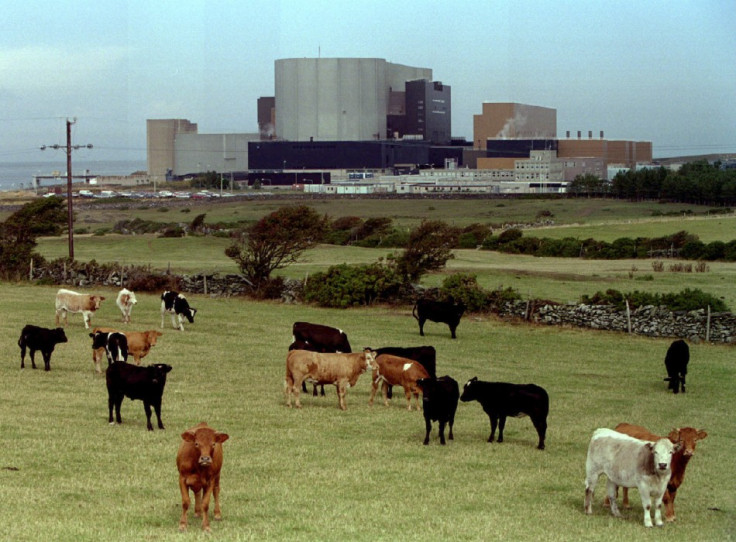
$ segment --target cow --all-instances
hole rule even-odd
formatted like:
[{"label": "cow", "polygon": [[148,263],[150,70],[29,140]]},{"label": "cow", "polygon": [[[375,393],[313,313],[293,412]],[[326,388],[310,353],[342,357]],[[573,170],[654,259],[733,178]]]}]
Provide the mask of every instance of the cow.
[{"label": "cow", "polygon": [[208,512],[210,500],[213,495],[215,500],[214,515],[214,520],[221,520],[221,512],[219,499],[220,487],[220,473],[223,462],[223,453],[222,444],[229,439],[229,435],[215,430],[207,425],[205,421],[181,433],[182,440],[177,454],[176,461],[179,474],[179,484],[182,500],[182,513],[179,524],[179,531],[187,531],[187,515],[191,502],[189,494],[190,489],[194,494],[195,500],[195,517],[202,516],[202,528],[206,533],[211,531],[209,523]]},{"label": "cow", "polygon": [[[427,371],[431,377],[436,377],[436,351],[434,347],[430,346],[406,347],[398,347],[388,346],[375,349],[376,356],[383,354],[390,354],[409,359],[419,362]],[[392,386],[388,385],[387,396],[390,400],[392,397]]]},{"label": "cow", "polygon": [[418,380],[417,384],[421,387],[423,396],[423,413],[425,421],[426,434],[423,444],[428,445],[432,425],[432,421],[439,421],[440,445],[445,445],[444,429],[446,424],[449,425],[449,439],[454,441],[453,432],[454,419],[458,404],[459,396],[459,387],[457,381],[446,375],[438,378],[432,377]]},{"label": "cow", "polygon": [[418,320],[419,325],[420,335],[424,336],[423,326],[427,320],[440,323],[445,323],[449,326],[452,338],[456,340],[456,329],[466,308],[462,301],[456,304],[452,301],[437,301],[426,299],[418,299],[413,308],[412,314],[414,318]]},{"label": "cow", "polygon": [[124,288],[120,290],[116,299],[116,303],[122,314],[122,319],[123,323],[130,323],[131,319],[130,318],[133,306],[138,303],[135,294],[127,289]]},{"label": "cow", "polygon": [[68,313],[82,313],[86,329],[89,329],[90,325],[91,315],[100,308],[101,302],[105,300],[105,296],[86,294],[82,294],[66,289],[59,289],[56,294],[55,305],[56,312],[55,317],[56,326],[60,326],[60,320],[63,320],[63,325],[66,326],[68,319]]},{"label": "cow", "polygon": [[299,397],[300,387],[305,378],[320,384],[335,384],[337,388],[339,409],[346,410],[345,394],[348,388],[355,386],[360,375],[367,370],[375,368],[375,353],[367,347],[362,353],[320,353],[303,350],[290,350],[287,356],[286,364],[285,391],[288,405],[291,409],[291,398],[294,394],[296,408],[301,408],[301,403]]},{"label": "cow", "polygon": [[[161,296],[161,328],[164,329],[164,321],[166,312],[170,315],[173,328],[182,331],[184,330],[183,319],[187,319],[189,323],[193,323],[197,309],[190,306],[186,298],[180,293],[173,291],[164,291]],[[178,319],[178,327],[175,320]]]},{"label": "cow", "polygon": [[418,396],[421,390],[417,383],[418,379],[429,378],[429,374],[421,364],[413,360],[388,354],[383,354],[375,357],[375,366],[372,377],[372,388],[369,403],[372,407],[376,391],[381,383],[385,406],[389,406],[387,391],[387,385],[399,385],[403,387],[407,403],[407,409],[411,411],[411,399],[413,394],[415,398],[416,410],[420,409]]},{"label": "cow", "polygon": [[24,360],[27,347],[29,351],[33,369],[36,369],[35,358],[35,352],[40,349],[44,362],[44,369],[49,372],[51,355],[55,348],[56,344],[67,343],[67,338],[63,329],[59,327],[52,329],[45,328],[29,324],[22,329],[18,342],[21,352],[21,369],[24,369]]},{"label": "cow", "polygon": [[464,402],[475,400],[479,402],[490,419],[491,431],[488,442],[493,442],[497,424],[499,429],[498,443],[503,443],[503,432],[507,416],[515,417],[529,416],[538,434],[538,449],[544,450],[547,425],[547,417],[549,410],[549,400],[547,392],[541,387],[534,384],[515,384],[503,382],[484,382],[474,377],[465,384],[460,400]]},{"label": "cow", "polygon": [[[325,325],[306,322],[295,322],[292,327],[292,342],[288,350],[299,349],[323,353],[351,353],[352,351],[346,334],[342,330]],[[313,395],[317,396],[317,385],[313,386]],[[302,391],[306,392],[306,384],[302,382]],[[324,387],[322,384],[320,394],[324,396]]]},{"label": "cow", "polygon": [[674,394],[678,394],[680,390],[684,393],[686,392],[686,381],[687,367],[690,355],[688,344],[682,339],[672,342],[666,353],[665,364],[668,376],[664,380],[669,382],[668,389],[673,390]]},{"label": "cow", "polygon": [[125,334],[121,332],[115,331],[104,332],[100,331],[95,331],[89,335],[92,339],[93,359],[95,363],[97,371],[99,372],[99,362],[96,358],[96,353],[101,350],[104,350],[108,361],[108,366],[115,362],[123,362],[127,361],[128,355],[128,342]]},{"label": "cow", "polygon": [[[133,356],[136,365],[140,365],[142,359],[150,352],[151,348],[157,344],[158,337],[162,336],[161,332],[157,330],[147,330],[145,331],[125,331],[121,332],[126,336],[128,348],[128,354]],[[93,362],[97,373],[101,373],[100,361],[103,353],[105,352],[104,345],[96,347],[93,339]],[[114,332],[118,330],[112,328],[100,327],[95,327],[91,336],[99,332],[106,333]]]},{"label": "cow", "polygon": [[159,429],[165,429],[161,419],[161,403],[167,375],[172,369],[171,365],[161,364],[156,364],[145,367],[140,367],[124,362],[115,362],[109,366],[106,372],[106,378],[108,393],[109,423],[113,425],[113,407],[116,412],[116,420],[118,424],[122,423],[120,412],[121,404],[125,395],[132,400],[142,400],[147,419],[147,429],[152,432],[153,428],[151,421],[151,407],[153,407],[157,417]]},{"label": "cow", "polygon": [[[689,461],[694,454],[697,441],[707,438],[707,432],[690,427],[672,429],[667,438],[680,447],[674,454],[672,458],[671,468],[672,472],[663,497],[663,503],[665,507],[665,521],[670,522],[676,521],[676,516],[674,508],[674,503],[677,491],[683,481],[686,468]],[[643,427],[626,423],[622,423],[616,426],[615,430],[641,440],[655,442],[663,437],[655,435]],[[622,506],[629,509],[628,488],[624,488]],[[609,498],[607,496],[604,505],[608,503]]]},{"label": "cow", "polygon": [[628,488],[633,487],[638,488],[643,506],[645,527],[652,527],[651,511],[654,507],[654,522],[658,527],[663,525],[661,514],[663,496],[671,474],[671,463],[673,455],[679,447],[666,438],[651,442],[643,441],[608,428],[599,428],[594,432],[589,445],[586,462],[586,483],[584,509],[587,514],[592,514],[592,503],[595,487],[601,473],[607,476],[607,494],[609,498],[611,513],[616,517],[621,517],[615,498],[617,486]]}]

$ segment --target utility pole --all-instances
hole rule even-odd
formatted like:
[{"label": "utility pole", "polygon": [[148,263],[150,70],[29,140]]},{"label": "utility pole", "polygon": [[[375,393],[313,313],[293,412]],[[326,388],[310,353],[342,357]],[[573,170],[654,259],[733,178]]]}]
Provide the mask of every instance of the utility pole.
[{"label": "utility pole", "polygon": [[[72,120],[66,119],[66,147],[56,144],[47,147],[54,149],[64,149],[67,156],[67,201],[68,223],[68,233],[69,259],[74,261],[73,230],[73,213],[72,190],[72,151],[81,148],[93,149],[93,144],[71,146],[71,128],[72,124],[76,123],[76,117]],[[40,150],[45,150],[47,146],[43,145]]]}]

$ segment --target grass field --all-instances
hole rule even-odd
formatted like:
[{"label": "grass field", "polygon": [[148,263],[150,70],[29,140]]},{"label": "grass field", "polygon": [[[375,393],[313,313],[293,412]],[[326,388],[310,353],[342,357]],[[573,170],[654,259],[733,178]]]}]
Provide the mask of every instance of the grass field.
[{"label": "grass field", "polygon": [[[453,342],[445,325],[428,323],[422,339],[408,307],[337,310],[190,295],[190,303],[198,309],[197,320],[182,333],[168,328],[144,363],[171,363],[163,404],[164,431],[146,432],[142,403],[124,400],[121,426],[108,426],[105,378],[92,372],[90,340],[79,315],[71,315],[66,331],[70,342],[58,346],[48,371],[19,368],[17,338],[24,323],[53,327],[53,299],[56,288],[0,283],[1,372],[0,423],[4,445],[0,460],[0,483],[3,489],[4,539],[16,541],[61,540],[201,540],[200,522],[191,518],[187,535],[176,532],[180,508],[175,457],[182,431],[203,420],[231,436],[226,445],[222,484],[223,522],[213,522],[213,535],[221,540],[611,540],[632,539],[733,540],[736,527],[734,442],[736,438],[733,346],[692,344],[688,393],[676,396],[665,391],[663,359],[669,341],[610,333],[521,325],[474,316],[464,318]],[[477,403],[459,404],[454,441],[440,447],[435,426],[429,446],[421,446],[425,427],[420,413],[407,411],[398,396],[389,408],[367,405],[371,380],[365,374],[347,394],[348,411],[338,411],[335,390],[328,387],[326,398],[303,397],[303,410],[286,408],[283,393],[284,366],[292,321],[305,320],[340,326],[348,332],[353,347],[432,344],[438,351],[438,374],[450,374],[462,384],[469,378],[535,383],[548,389],[551,403],[546,451],[536,450],[536,434],[528,418],[508,420],[504,444],[488,444],[489,420]],[[590,436],[596,427],[612,427],[623,421],[641,424],[661,434],[678,425],[705,429],[710,435],[699,444],[676,502],[678,522],[646,533],[636,490],[632,492],[633,509],[617,520],[602,508],[602,487],[596,496],[593,517],[583,513],[585,455]],[[159,301],[156,295],[139,294],[130,329],[159,328]],[[99,290],[109,298],[93,318],[93,325],[119,325],[113,290]]]}]

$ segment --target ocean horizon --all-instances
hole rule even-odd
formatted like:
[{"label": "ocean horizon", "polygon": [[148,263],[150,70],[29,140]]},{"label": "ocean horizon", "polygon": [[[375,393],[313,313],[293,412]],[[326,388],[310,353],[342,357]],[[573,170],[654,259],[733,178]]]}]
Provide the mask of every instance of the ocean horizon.
[{"label": "ocean horizon", "polygon": [[[28,189],[33,189],[33,176],[55,176],[55,179],[43,179],[42,186],[50,186],[66,183],[66,160],[59,161],[27,162],[0,162],[0,191],[10,191]],[[129,175],[137,171],[147,171],[147,160],[75,160],[72,164],[72,174],[75,176],[79,175],[100,176]]]}]

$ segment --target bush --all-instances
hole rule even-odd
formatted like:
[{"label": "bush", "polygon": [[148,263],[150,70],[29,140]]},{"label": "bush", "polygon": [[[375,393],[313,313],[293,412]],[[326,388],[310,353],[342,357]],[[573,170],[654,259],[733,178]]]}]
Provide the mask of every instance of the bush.
[{"label": "bush", "polygon": [[710,306],[712,311],[719,312],[724,312],[729,310],[723,301],[713,295],[705,293],[698,289],[686,289],[678,293],[657,294],[637,291],[625,293],[609,288],[605,293],[597,292],[591,297],[585,295],[581,297],[581,303],[586,304],[601,304],[612,305],[619,310],[624,310],[628,298],[630,308],[634,309],[638,307],[651,305],[656,306],[663,306],[672,311],[687,311],[705,309]]},{"label": "bush", "polygon": [[392,266],[388,266],[379,262],[366,265],[352,266],[345,264],[330,267],[326,272],[315,273],[304,285],[304,301],[326,307],[345,308],[362,305],[370,305],[375,302],[387,302],[394,301],[407,297],[404,293],[405,289],[400,277]]},{"label": "bush", "polygon": [[461,302],[465,305],[468,312],[474,312],[485,311],[488,307],[489,300],[486,292],[478,285],[476,274],[457,273],[449,276],[445,278],[440,289],[440,296],[448,301],[451,297],[456,302]]}]

